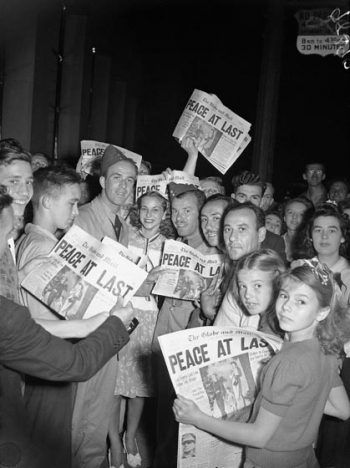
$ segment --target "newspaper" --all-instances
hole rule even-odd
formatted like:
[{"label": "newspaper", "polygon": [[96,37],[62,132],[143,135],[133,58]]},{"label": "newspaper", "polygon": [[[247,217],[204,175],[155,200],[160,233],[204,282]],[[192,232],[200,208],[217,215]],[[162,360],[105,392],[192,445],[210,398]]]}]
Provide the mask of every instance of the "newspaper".
[{"label": "newspaper", "polygon": [[217,96],[195,89],[188,102],[173,133],[174,137],[181,141],[184,137],[188,137],[192,138],[199,152],[217,169],[224,175],[237,159],[251,140],[248,134],[251,126],[251,124],[224,106]]},{"label": "newspaper", "polygon": [[191,185],[199,188],[199,178],[195,176],[190,175],[185,172],[181,171],[173,170],[170,175],[166,173],[155,175],[144,175],[138,176],[137,180],[136,191],[136,199],[137,199],[144,194],[150,191],[156,191],[160,193],[163,197],[168,199],[167,187],[170,183],[186,185]]},{"label": "newspaper", "polygon": [[121,254],[121,248],[126,249],[111,239],[103,243],[93,237],[77,226],[73,225],[63,238],[59,241],[50,254],[50,262],[43,271],[40,266],[28,275],[22,282],[21,286],[65,319],[75,319],[88,318],[102,311],[109,311],[115,304],[119,295],[123,298],[125,304],[131,299],[147,276],[146,272],[133,262],[128,259],[129,253]]},{"label": "newspaper", "polygon": [[199,299],[201,292],[207,289],[213,280],[216,281],[221,274],[221,267],[223,263],[223,255],[219,254],[209,255],[205,255],[200,252],[181,242],[172,240],[166,240],[164,246],[161,264],[161,272],[152,292],[153,294],[193,301]]},{"label": "newspaper", "polygon": [[[263,365],[281,346],[282,342],[279,338],[259,332],[233,327],[200,327],[172,333],[158,337],[160,345],[175,392],[194,401],[203,412],[216,418],[227,419],[244,422],[248,420],[257,391],[258,375]],[[242,448],[218,438],[191,425],[180,424],[179,428],[177,468],[239,468],[242,460]]]},{"label": "newspaper", "polygon": [[[100,160],[106,148],[110,144],[91,140],[83,140],[80,142],[81,146],[81,155],[79,160],[77,164],[76,171],[85,179],[88,174],[93,174],[98,173]],[[112,145],[118,149],[127,157],[133,160],[138,168],[139,168],[142,160],[142,156],[138,154],[126,149],[116,145]]]}]

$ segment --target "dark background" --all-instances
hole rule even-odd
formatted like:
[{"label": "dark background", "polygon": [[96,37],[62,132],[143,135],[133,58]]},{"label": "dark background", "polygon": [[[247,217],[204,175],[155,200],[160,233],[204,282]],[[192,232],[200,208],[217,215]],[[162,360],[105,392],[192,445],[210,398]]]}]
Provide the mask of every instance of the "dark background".
[{"label": "dark background", "polygon": [[[153,172],[158,173],[168,166],[179,169],[183,166],[186,156],[171,135],[184,107],[194,88],[216,94],[224,104],[252,124],[251,136],[253,140],[224,178],[228,186],[233,175],[242,169],[251,169],[257,120],[259,86],[262,70],[262,55],[269,9],[274,1],[228,0],[205,1],[187,0],[72,0],[65,2],[67,18],[65,48],[65,68],[63,72],[62,110],[59,134],[59,158],[75,161],[79,156],[79,139],[93,139],[121,145],[139,153],[153,164]],[[273,155],[272,179],[280,197],[293,182],[300,182],[305,162],[317,159],[326,163],[328,177],[349,174],[349,151],[350,147],[349,116],[350,110],[349,87],[350,70],[345,70],[339,57],[302,56],[296,49],[298,26],[294,16],[299,9],[340,6],[337,2],[276,1],[283,4],[282,33],[282,51],[279,86],[272,90],[278,97],[275,144],[271,148]],[[0,0],[5,54],[8,64],[18,49],[10,44],[17,43],[21,34],[35,17],[34,84],[31,114],[31,126],[26,143],[30,150],[52,152],[53,111],[57,67],[52,49],[58,46],[61,3],[53,0],[31,2],[30,8],[19,0],[8,2]],[[204,158],[199,158],[198,176],[220,175]],[[16,118],[11,125],[5,125],[2,137],[15,136]],[[78,63],[69,60],[80,46]],[[6,98],[6,62],[3,93]],[[96,47],[96,57],[92,58],[91,47]],[[270,115],[264,115],[265,119],[273,121]]]}]

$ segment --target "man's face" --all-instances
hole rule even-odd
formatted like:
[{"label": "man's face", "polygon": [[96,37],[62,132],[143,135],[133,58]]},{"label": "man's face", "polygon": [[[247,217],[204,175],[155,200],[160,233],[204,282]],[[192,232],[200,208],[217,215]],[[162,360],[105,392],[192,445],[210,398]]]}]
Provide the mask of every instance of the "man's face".
[{"label": "man's face", "polygon": [[200,181],[200,188],[205,194],[206,198],[215,194],[219,194],[221,193],[221,189],[220,185],[216,182],[212,180],[208,180],[204,179],[205,180]]},{"label": "man's face", "polygon": [[58,229],[68,229],[73,224],[75,217],[79,214],[78,205],[81,195],[80,184],[66,184],[61,189],[56,196],[50,198],[49,204],[53,228],[54,231]]},{"label": "man's face", "polygon": [[262,196],[262,187],[259,185],[242,185],[237,188],[233,197],[231,197],[235,199],[240,203],[244,203],[248,201],[259,207],[261,202]]},{"label": "man's face", "polygon": [[132,199],[134,187],[137,175],[137,170],[133,163],[123,160],[114,164],[108,168],[106,176],[100,176],[100,183],[104,191],[105,197],[110,204],[118,206],[124,205],[128,199]]},{"label": "man's face", "polygon": [[13,198],[13,209],[16,217],[22,217],[26,206],[32,197],[33,193],[33,176],[31,166],[29,162],[18,160],[16,160],[7,165],[0,165],[0,184],[1,184],[7,187],[9,195]]},{"label": "man's face", "polygon": [[329,190],[329,199],[336,202],[337,203],[346,199],[347,197],[348,191],[347,186],[344,182],[340,181],[336,182],[334,182],[331,186]]},{"label": "man's face", "polygon": [[213,200],[203,206],[200,217],[201,221],[201,226],[203,234],[206,240],[209,245],[214,247],[218,246],[220,239],[220,226],[222,215],[228,203],[223,200]]},{"label": "man's face", "polygon": [[184,456],[187,456],[194,452],[195,446],[195,441],[193,437],[191,436],[185,436],[184,434],[182,441],[183,448],[183,452]]},{"label": "man's face", "polygon": [[324,170],[322,165],[317,163],[315,164],[311,164],[307,165],[305,173],[303,175],[303,179],[306,180],[309,186],[316,186],[320,185],[325,178],[325,175]]},{"label": "man's face", "polygon": [[195,195],[189,193],[181,198],[174,198],[172,203],[171,214],[172,221],[177,231],[179,236],[183,237],[185,240],[199,233],[199,210],[197,200]]},{"label": "man's face", "polygon": [[148,175],[150,174],[150,170],[149,169],[145,164],[141,162],[140,167],[138,171],[138,175]]},{"label": "man's face", "polygon": [[263,195],[260,203],[260,207],[265,211],[271,206],[274,200],[273,196],[274,194],[274,190],[272,184],[268,183],[266,184],[266,188]]},{"label": "man's face", "polygon": [[255,213],[250,208],[244,208],[238,210],[230,211],[226,216],[224,222],[223,235],[225,244],[229,257],[233,260],[237,260],[246,254],[258,249],[260,244],[265,238],[266,231],[265,227],[257,228],[257,222]]},{"label": "man's face", "polygon": [[13,237],[14,225],[14,214],[12,206],[3,209],[0,215],[0,257],[2,256],[7,246],[8,240]]}]

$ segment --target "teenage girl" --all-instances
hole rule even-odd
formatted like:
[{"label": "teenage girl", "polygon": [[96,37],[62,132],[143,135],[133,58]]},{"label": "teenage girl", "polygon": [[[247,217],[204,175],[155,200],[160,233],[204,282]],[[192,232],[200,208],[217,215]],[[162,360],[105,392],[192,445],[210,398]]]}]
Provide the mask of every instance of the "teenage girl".
[{"label": "teenage girl", "polygon": [[[152,367],[151,362],[151,345],[158,312],[156,300],[150,293],[150,287],[145,284],[144,291],[138,290],[137,295],[132,300],[135,316],[140,322],[138,326],[132,334],[127,348],[124,353],[119,353],[119,362],[115,392],[115,406],[113,410],[113,421],[110,428],[109,434],[111,449],[111,467],[123,468],[124,450],[127,456],[128,466],[134,467],[141,466],[141,455],[139,451],[136,436],[144,405],[144,398],[154,396]],[[147,255],[147,261],[146,270],[150,271],[160,264],[162,249],[166,238],[161,232],[167,209],[167,202],[158,192],[148,192],[139,198],[137,202],[139,219],[139,226],[131,230],[128,246],[129,250],[139,255]],[[126,429],[122,440],[119,432],[120,408],[122,397],[126,398]]]},{"label": "teenage girl", "polygon": [[215,326],[225,326],[229,325],[254,329],[269,333],[278,329],[277,324],[273,324],[275,315],[274,310],[274,303],[278,292],[274,286],[274,281],[279,274],[285,271],[285,266],[283,261],[277,253],[269,249],[262,249],[249,253],[237,261],[233,278],[230,288],[225,296],[220,307],[220,311],[214,323]]},{"label": "teenage girl", "polygon": [[318,466],[313,448],[321,418],[323,413],[345,420],[350,417],[350,404],[342,382],[338,374],[337,355],[341,352],[344,333],[344,322],[342,334],[337,327],[339,308],[334,306],[334,283],[332,275],[327,266],[306,260],[305,263],[281,275],[279,293],[276,303],[276,311],[280,327],[285,333],[285,341],[281,350],[264,367],[261,374],[261,388],[254,406],[251,422],[242,423],[216,419],[203,413],[194,402],[181,396],[175,400],[173,409],[178,422],[192,425],[230,441],[246,445],[246,460],[243,468],[314,468]]}]

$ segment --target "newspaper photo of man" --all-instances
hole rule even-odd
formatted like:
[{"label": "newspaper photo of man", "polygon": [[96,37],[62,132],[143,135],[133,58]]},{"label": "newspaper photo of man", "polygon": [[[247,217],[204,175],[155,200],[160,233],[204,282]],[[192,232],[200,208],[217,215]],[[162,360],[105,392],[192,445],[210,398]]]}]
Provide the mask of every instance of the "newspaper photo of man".
[{"label": "newspaper photo of man", "polygon": [[195,457],[196,455],[196,437],[194,433],[184,433],[181,440],[182,448],[182,459],[191,458]]},{"label": "newspaper photo of man", "polygon": [[190,270],[180,269],[179,273],[178,280],[174,293],[178,293],[180,298],[186,300],[192,300],[199,299],[201,293],[206,287],[206,283],[205,279],[195,272]]}]

